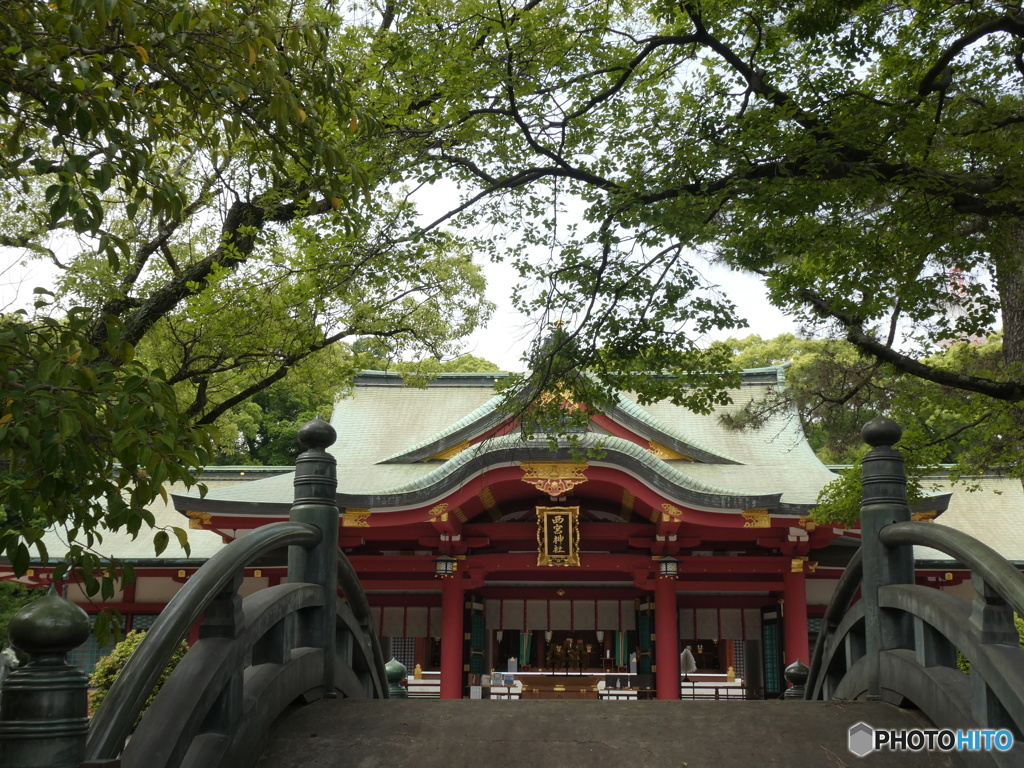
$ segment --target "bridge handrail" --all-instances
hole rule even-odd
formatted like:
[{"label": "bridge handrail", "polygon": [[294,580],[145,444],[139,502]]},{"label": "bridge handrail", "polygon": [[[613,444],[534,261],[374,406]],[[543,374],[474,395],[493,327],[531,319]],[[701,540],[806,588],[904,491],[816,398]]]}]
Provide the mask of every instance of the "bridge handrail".
[{"label": "bridge handrail", "polygon": [[86,745],[87,760],[117,756],[138,714],[180,642],[207,608],[230,582],[233,575],[255,559],[269,552],[293,545],[309,549],[320,543],[321,533],[315,526],[305,523],[287,521],[265,525],[230,543],[208,560],[170,600],[114,682],[92,721]]},{"label": "bridge handrail", "polygon": [[[899,426],[882,416],[865,425],[861,435],[873,448],[862,458],[861,568],[848,570],[827,610],[815,651],[805,697],[869,698],[911,702],[940,727],[1010,728],[1019,739],[1024,730],[1024,651],[1018,645],[1012,612],[1024,615],[1024,575],[992,548],[966,534],[940,524],[912,521],[906,498],[906,478],[902,455],[894,447],[903,433]],[[916,585],[914,546],[930,547],[955,559],[972,574],[971,582],[977,594],[972,602],[962,602],[954,595]],[[1000,754],[974,754],[970,762],[980,765],[1004,765]],[[858,584],[861,590],[860,600],[839,625],[833,619],[846,609]],[[957,669],[957,648],[972,662],[970,676]]]},{"label": "bridge handrail", "polygon": [[371,612],[369,603],[362,588],[358,575],[351,563],[340,548],[338,548],[337,567],[337,580],[343,594],[357,619],[361,621],[367,621],[371,619]]},{"label": "bridge handrail", "polygon": [[356,618],[366,629],[370,637],[376,670],[382,684],[386,681],[385,662],[382,650],[372,618],[370,606],[358,576],[351,562],[339,547],[337,553],[337,582],[342,593]]},{"label": "bridge handrail", "polygon": [[960,531],[945,526],[924,522],[911,521],[890,524],[880,531],[879,539],[886,547],[891,548],[908,545],[928,546],[952,557],[982,579],[994,591],[1020,616],[1024,616],[1024,575],[989,546]]},{"label": "bridge handrail", "polygon": [[[14,690],[19,702],[0,711],[0,765],[21,768],[48,768],[54,764],[108,763],[142,768],[174,768],[185,764],[216,768],[251,764],[266,732],[292,702],[323,697],[388,698],[384,660],[370,606],[355,570],[339,547],[336,460],[327,450],[337,437],[333,427],[317,418],[298,429],[299,442],[306,450],[297,457],[290,521],[266,524],[229,543],[197,570],[166,606],[114,682],[91,724],[87,715],[87,677],[70,665],[65,654],[89,636],[86,612],[54,594],[43,612],[26,614],[25,649],[31,661],[2,686],[5,703]],[[245,569],[269,553],[287,550],[287,582],[242,597]],[[126,746],[129,733],[182,638],[195,627],[199,637],[168,678]]]},{"label": "bridge handrail", "polygon": [[839,624],[861,586],[863,570],[863,560],[862,551],[859,547],[854,553],[839,580],[831,600],[827,606],[813,651],[808,678],[804,695],[809,698],[814,690],[825,652],[827,638],[833,628]]}]

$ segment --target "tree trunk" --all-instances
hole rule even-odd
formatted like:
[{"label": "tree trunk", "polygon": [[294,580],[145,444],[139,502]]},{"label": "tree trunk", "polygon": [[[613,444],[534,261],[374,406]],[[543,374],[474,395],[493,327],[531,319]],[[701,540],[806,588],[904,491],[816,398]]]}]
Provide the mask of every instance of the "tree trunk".
[{"label": "tree trunk", "polygon": [[1024,222],[1017,222],[1006,230],[1008,241],[1005,250],[995,259],[995,281],[1000,300],[1003,325],[1003,358],[1007,368],[1012,369],[1016,366],[1024,364]]}]

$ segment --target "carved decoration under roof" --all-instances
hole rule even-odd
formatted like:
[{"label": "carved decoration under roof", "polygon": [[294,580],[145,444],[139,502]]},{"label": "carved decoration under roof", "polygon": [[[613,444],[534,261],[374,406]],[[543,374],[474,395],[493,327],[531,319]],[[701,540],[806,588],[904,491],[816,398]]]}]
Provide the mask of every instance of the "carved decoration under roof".
[{"label": "carved decoration under roof", "polygon": [[188,511],[184,514],[189,518],[189,529],[202,530],[212,522],[212,514],[192,511]]},{"label": "carved decoration under roof", "polygon": [[691,462],[696,461],[693,458],[675,451],[655,441],[651,440],[649,443],[649,450],[654,456],[662,460],[683,460]]},{"label": "carved decoration under roof", "polygon": [[579,409],[581,405],[574,400],[573,394],[569,388],[564,388],[558,392],[549,390],[542,393],[538,399],[541,404],[548,405],[554,401],[558,401],[561,409],[570,411]]},{"label": "carved decoration under roof", "polygon": [[818,523],[810,515],[806,515],[799,518],[798,524],[809,532],[815,531]]},{"label": "carved decoration under roof", "polygon": [[671,504],[667,503],[663,503],[661,506],[665,517],[667,518],[667,522],[682,522],[684,514],[683,511]]},{"label": "carved decoration under roof", "polygon": [[931,511],[927,511],[912,513],[911,520],[916,521],[933,522],[939,513],[934,510]]},{"label": "carved decoration under roof", "polygon": [[769,512],[765,509],[752,509],[744,510],[741,514],[745,521],[743,527],[746,528],[770,528],[771,524]]},{"label": "carved decoration under roof", "polygon": [[586,482],[587,478],[585,472],[588,468],[588,464],[562,463],[524,463],[520,465],[524,475],[522,481],[534,486],[540,491],[552,497],[564,496],[576,486]]},{"label": "carved decoration under roof", "polygon": [[371,513],[369,509],[363,508],[346,508],[342,516],[341,527],[370,527],[369,518]]},{"label": "carved decoration under roof", "polygon": [[440,503],[429,510],[428,513],[429,518],[439,519],[443,522],[448,519],[447,512],[449,505],[446,503]]}]

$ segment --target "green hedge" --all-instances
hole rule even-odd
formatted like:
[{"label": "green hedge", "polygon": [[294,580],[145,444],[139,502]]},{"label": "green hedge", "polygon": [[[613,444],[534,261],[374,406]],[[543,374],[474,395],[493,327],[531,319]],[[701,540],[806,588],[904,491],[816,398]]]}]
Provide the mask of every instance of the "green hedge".
[{"label": "green hedge", "polygon": [[[134,630],[126,635],[124,639],[115,646],[111,653],[100,660],[90,678],[90,692],[89,697],[90,711],[94,713],[101,705],[114,681],[145,636],[146,632]],[[136,728],[142,717],[177,664],[189,649],[188,643],[183,640],[179,645],[139,714],[134,724]]]}]

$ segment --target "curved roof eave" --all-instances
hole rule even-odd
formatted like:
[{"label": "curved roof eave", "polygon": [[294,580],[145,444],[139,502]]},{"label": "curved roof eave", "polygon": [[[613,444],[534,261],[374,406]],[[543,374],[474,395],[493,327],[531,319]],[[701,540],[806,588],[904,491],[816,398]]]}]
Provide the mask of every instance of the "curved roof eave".
[{"label": "curved roof eave", "polygon": [[702,463],[715,464],[740,464],[736,460],[714,452],[691,441],[683,439],[673,434],[669,428],[656,419],[641,406],[626,399],[620,394],[618,398],[618,405],[609,409],[608,415],[628,428],[662,444],[675,451]]},{"label": "curved roof eave", "polygon": [[[543,440],[524,441],[519,435],[507,435],[490,439],[471,447],[423,476],[403,485],[371,494],[338,494],[339,504],[348,507],[409,507],[427,503],[444,495],[463,484],[471,477],[496,464],[530,461],[573,461],[573,449],[564,444],[554,450]],[[611,464],[637,476],[667,496],[702,506],[733,509],[761,508],[778,509],[803,505],[780,505],[781,494],[746,494],[715,486],[690,477],[634,443],[618,437],[586,433],[581,435],[577,449],[593,448],[604,451],[603,464]]]}]

